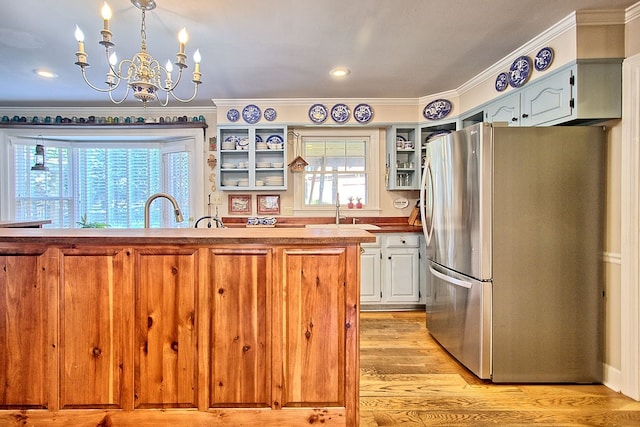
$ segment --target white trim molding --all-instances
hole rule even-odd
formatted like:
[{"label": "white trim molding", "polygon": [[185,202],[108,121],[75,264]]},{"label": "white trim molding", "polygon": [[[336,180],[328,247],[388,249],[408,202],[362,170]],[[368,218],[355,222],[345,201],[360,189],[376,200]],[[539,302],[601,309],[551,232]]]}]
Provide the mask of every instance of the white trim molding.
[{"label": "white trim molding", "polygon": [[621,393],[640,401],[640,293],[639,289],[640,277],[640,119],[640,54],[626,59],[623,63],[623,90],[621,186],[621,350]]}]

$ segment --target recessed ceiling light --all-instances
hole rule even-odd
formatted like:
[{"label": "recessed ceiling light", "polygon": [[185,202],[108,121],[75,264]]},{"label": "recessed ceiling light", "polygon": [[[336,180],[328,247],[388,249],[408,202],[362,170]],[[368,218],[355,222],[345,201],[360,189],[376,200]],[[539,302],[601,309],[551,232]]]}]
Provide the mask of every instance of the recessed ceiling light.
[{"label": "recessed ceiling light", "polygon": [[46,69],[36,69],[35,68],[34,73],[41,77],[51,79],[58,78],[59,76],[58,74]]},{"label": "recessed ceiling light", "polygon": [[345,77],[350,74],[350,70],[348,68],[344,67],[336,67],[330,71],[330,75],[334,77]]}]

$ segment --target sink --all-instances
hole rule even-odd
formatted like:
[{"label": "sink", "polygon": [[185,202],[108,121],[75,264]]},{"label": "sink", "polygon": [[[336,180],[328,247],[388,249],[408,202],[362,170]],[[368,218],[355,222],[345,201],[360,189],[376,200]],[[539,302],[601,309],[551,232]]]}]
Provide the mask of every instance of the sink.
[{"label": "sink", "polygon": [[335,229],[354,229],[373,230],[377,230],[381,228],[373,224],[359,223],[355,224],[308,224],[304,227],[308,228],[312,228]]}]

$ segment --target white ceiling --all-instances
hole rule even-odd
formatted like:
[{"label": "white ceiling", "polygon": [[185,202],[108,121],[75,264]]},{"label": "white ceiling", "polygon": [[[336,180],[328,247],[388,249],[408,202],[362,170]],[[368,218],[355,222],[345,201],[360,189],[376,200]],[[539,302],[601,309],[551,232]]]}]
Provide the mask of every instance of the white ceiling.
[{"label": "white ceiling", "polygon": [[[178,49],[177,32],[185,26],[191,39],[187,45],[189,80],[193,69],[191,55],[198,47],[202,55],[202,84],[194,105],[213,105],[213,99],[314,98],[416,98],[457,88],[576,10],[625,9],[638,0],[240,0],[156,0],[158,7],[147,13],[147,51],[164,64],[168,58],[174,60]],[[0,24],[0,106],[110,106],[107,95],[95,92],[83,83],[79,67],[75,66],[77,45],[73,34],[77,23],[84,32],[89,64],[88,76],[96,85],[104,81],[106,66],[103,48],[97,43],[100,38],[102,0],[21,0],[3,3]],[[139,49],[141,12],[127,0],[108,0],[113,12],[111,28],[119,59],[130,57]],[[328,71],[338,65],[348,66],[352,73],[339,82],[328,75]],[[59,74],[58,80],[46,81],[32,73],[35,68],[47,68]]]}]

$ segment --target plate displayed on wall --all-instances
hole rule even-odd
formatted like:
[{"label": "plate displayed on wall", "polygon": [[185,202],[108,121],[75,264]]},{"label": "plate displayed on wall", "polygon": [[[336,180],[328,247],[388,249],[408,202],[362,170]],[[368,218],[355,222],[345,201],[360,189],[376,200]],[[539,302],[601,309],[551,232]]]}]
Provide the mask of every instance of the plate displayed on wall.
[{"label": "plate displayed on wall", "polygon": [[348,121],[350,117],[351,113],[347,105],[343,104],[337,104],[332,107],[331,112],[331,116],[334,121],[338,123],[344,123]]},{"label": "plate displayed on wall", "polygon": [[368,123],[372,119],[373,115],[373,110],[371,106],[367,104],[358,104],[354,109],[354,119],[360,123]]},{"label": "plate displayed on wall", "polygon": [[504,91],[507,87],[509,84],[509,78],[506,72],[501,72],[497,77],[495,83],[495,89],[499,92]]},{"label": "plate displayed on wall", "polygon": [[229,109],[227,113],[227,119],[232,122],[234,122],[238,120],[240,116],[240,114],[238,110],[234,108],[230,109]]},{"label": "plate displayed on wall", "polygon": [[277,115],[277,113],[275,109],[273,108],[266,108],[264,111],[264,118],[268,121],[272,121],[276,119]]},{"label": "plate displayed on wall", "polygon": [[530,76],[531,68],[531,59],[527,56],[521,56],[515,60],[512,64],[510,68],[509,75],[509,83],[513,88],[518,88],[524,85],[528,80]]},{"label": "plate displayed on wall", "polygon": [[547,69],[551,65],[554,56],[553,51],[550,47],[544,47],[537,53],[535,59],[534,66],[537,71],[543,71]]},{"label": "plate displayed on wall", "polygon": [[260,108],[253,104],[249,104],[243,108],[242,112],[242,116],[245,121],[250,124],[255,124],[260,120],[261,116],[261,112]]},{"label": "plate displayed on wall", "polygon": [[318,124],[323,123],[327,118],[328,112],[325,106],[321,104],[313,104],[309,110],[308,115],[311,121]]},{"label": "plate displayed on wall", "polygon": [[445,99],[437,99],[432,101],[426,105],[423,111],[423,115],[426,119],[431,120],[439,120],[444,118],[451,112],[452,108],[451,102]]}]

